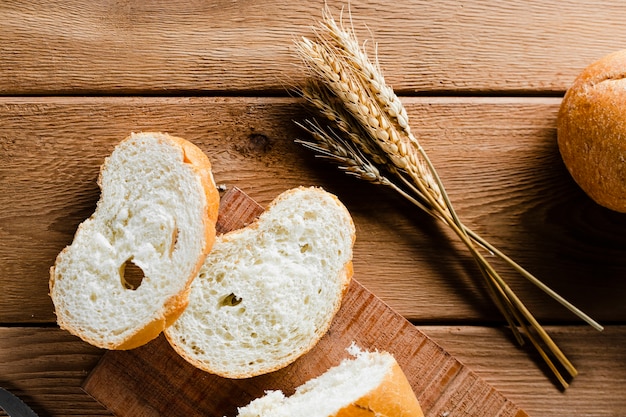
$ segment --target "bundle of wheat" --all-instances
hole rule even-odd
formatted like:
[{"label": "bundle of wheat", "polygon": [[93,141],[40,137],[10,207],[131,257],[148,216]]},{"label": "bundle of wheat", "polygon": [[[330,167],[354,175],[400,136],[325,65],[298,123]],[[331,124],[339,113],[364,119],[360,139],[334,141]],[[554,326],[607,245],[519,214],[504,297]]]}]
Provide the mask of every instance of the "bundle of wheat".
[{"label": "bundle of wheat", "polygon": [[537,286],[595,328],[602,331],[601,326],[492,245],[464,225],[457,215],[440,178],[422,146],[411,131],[407,112],[400,99],[386,83],[379,65],[372,63],[357,39],[354,31],[335,21],[327,7],[320,26],[315,29],[316,39],[303,38],[297,42],[297,51],[310,75],[305,85],[298,90],[299,94],[327,120],[327,126],[309,118],[298,124],[312,135],[313,140],[296,140],[301,144],[336,162],[345,172],[364,180],[390,187],[421,209],[448,225],[467,247],[476,261],[491,296],[513,331],[518,342],[524,344],[524,334],[537,350],[563,387],[568,387],[568,382],[551,358],[555,358],[572,378],[578,372],[519,298],[483,255],[484,250],[496,255]]}]

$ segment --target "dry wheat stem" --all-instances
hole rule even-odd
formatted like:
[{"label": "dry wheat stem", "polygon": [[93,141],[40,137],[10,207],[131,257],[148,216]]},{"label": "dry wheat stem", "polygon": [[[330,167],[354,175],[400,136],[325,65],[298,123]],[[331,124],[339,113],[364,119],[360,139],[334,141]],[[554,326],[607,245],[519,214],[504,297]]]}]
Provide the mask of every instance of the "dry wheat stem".
[{"label": "dry wheat stem", "polygon": [[[380,173],[365,157],[356,155],[358,151],[350,146],[336,135],[326,133],[322,127],[307,120],[307,125],[299,125],[310,132],[318,143],[313,143],[300,140],[299,142],[321,154],[324,158],[329,158],[340,164],[346,172],[373,183],[389,186],[423,210],[448,224],[452,222],[448,219],[441,218],[440,213],[424,205],[417,199]],[[567,388],[567,383],[538,342],[533,336],[525,322],[524,317],[530,323],[532,327],[536,327],[540,337],[566,369],[573,377],[577,373],[575,369],[519,300],[503,281],[492,280],[486,279],[488,289],[492,292],[494,300],[506,319],[519,342],[523,342],[516,326],[521,327],[533,345],[563,386]],[[498,275],[477,251],[472,254],[479,259],[478,264],[482,271],[488,276]],[[457,226],[454,223],[451,227]]]},{"label": "dry wheat stem", "polygon": [[[406,110],[392,88],[387,85],[378,64],[374,65],[359,44],[353,31],[345,29],[334,21],[329,11],[325,8],[324,19],[316,33],[318,38],[314,41],[306,38],[297,43],[297,50],[311,74],[312,81],[301,90],[301,95],[323,115],[346,139],[334,132],[310,121],[300,125],[312,135],[316,142],[298,141],[328,159],[332,159],[347,173],[374,183],[391,187],[418,207],[448,225],[469,249],[485,279],[489,293],[509,324],[518,340],[523,341],[517,326],[521,328],[562,385],[566,387],[567,383],[542,346],[542,342],[569,374],[575,376],[577,371],[521,301],[484,257],[477,246],[497,256],[573,312],[599,330],[601,326],[565,300],[462,223],[456,213],[435,168],[426,153],[411,131]],[[400,184],[381,173],[381,169],[398,180]],[[534,330],[539,340],[533,334]]]},{"label": "dry wheat stem", "polygon": [[[450,222],[449,225],[466,245],[479,264],[485,278],[492,278],[502,292],[505,296],[505,300],[507,300],[516,308],[511,311],[521,313],[521,316],[530,323],[531,327],[536,330],[539,336],[542,340],[571,376],[575,376],[577,372],[575,368],[542,327],[526,307],[495,270],[491,265],[475,247],[465,232],[459,228],[455,222]],[[563,379],[557,372],[557,377],[561,382]],[[524,321],[520,319],[519,323],[523,325]]]},{"label": "dry wheat stem", "polygon": [[496,256],[503,260],[515,269],[519,273],[547,294],[598,331],[602,331],[604,328],[598,322],[576,307],[542,282],[512,259],[492,245],[482,237],[465,226],[463,226],[466,231],[474,241]]},{"label": "dry wheat stem", "polygon": [[[528,338],[560,382],[566,388],[567,383],[530,331],[524,320],[529,322],[559,361],[572,376],[576,375],[576,370],[562,353],[521,302],[482,256],[475,249],[470,248],[478,261],[478,264],[486,278],[487,286],[497,306],[507,320],[518,341],[522,342],[516,323],[524,330]],[[443,219],[438,211],[424,205],[410,194],[383,176],[367,158],[333,132],[328,133],[318,124],[308,121],[306,125],[299,125],[309,131],[316,140],[316,144],[304,141],[298,141],[328,158],[333,159],[340,164],[346,172],[371,182],[392,187],[402,195],[427,212],[449,224],[462,239],[468,239],[467,234],[462,234],[450,219]]]},{"label": "dry wheat stem", "polygon": [[[509,311],[515,312],[514,306],[526,314],[523,314],[531,324],[537,325],[533,317],[528,315],[527,310],[519,305],[519,300],[511,296],[510,292],[507,287],[502,287],[503,282],[498,275],[482,256],[481,254],[476,251],[464,230],[458,227],[458,221],[452,221],[446,216],[448,225],[455,231],[472,252],[473,256],[475,257],[486,280],[493,279],[500,287],[490,284],[488,288],[497,288],[503,296],[503,303],[496,296],[496,292],[492,291],[496,303],[507,319],[512,329],[516,328],[510,316]],[[576,373],[569,365],[569,363],[562,355],[556,346],[543,331],[539,330],[539,333],[544,341],[557,356],[572,375]],[[437,202],[430,199],[429,203],[437,209]],[[345,151],[341,154],[344,164],[347,162],[345,158]],[[352,173],[359,172],[352,168],[347,171]],[[315,135],[319,138],[319,128]],[[442,212],[448,216],[450,212]],[[559,380],[563,379],[558,375]],[[503,308],[503,304],[508,307]]]},{"label": "dry wheat stem", "polygon": [[[491,244],[486,240],[458,220],[454,222],[466,232],[473,241],[487,251],[503,260],[524,277],[551,297],[595,329],[599,331],[604,330],[603,326],[568,301],[542,282],[512,259]],[[398,176],[407,187],[412,188],[413,193],[420,193],[415,187],[402,176]],[[435,215],[434,217],[438,218],[448,224],[453,220],[441,215]]]}]

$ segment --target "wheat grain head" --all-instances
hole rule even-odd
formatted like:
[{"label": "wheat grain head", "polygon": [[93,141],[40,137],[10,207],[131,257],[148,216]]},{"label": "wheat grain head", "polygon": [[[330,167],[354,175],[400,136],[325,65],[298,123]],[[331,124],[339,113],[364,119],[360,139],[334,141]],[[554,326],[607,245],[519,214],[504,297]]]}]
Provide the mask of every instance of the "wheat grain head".
[{"label": "wheat grain head", "polygon": [[[397,115],[407,113],[403,106],[399,114],[395,109],[393,117],[385,108],[396,108],[397,104],[382,107],[379,103],[380,97],[387,97],[373,90],[372,84],[368,82],[360,68],[356,67],[348,56],[352,56],[349,52],[339,47],[331,39],[323,38],[318,42],[304,37],[297,45],[297,51],[315,80],[326,87],[334,96],[342,102],[343,106],[366,133],[368,137],[393,165],[397,169],[406,172],[418,185],[424,195],[430,200],[431,204],[443,212],[448,212],[448,208],[442,195],[442,191],[431,170],[422,157],[419,145],[408,129],[404,129],[399,125]],[[362,150],[368,146],[357,143]],[[408,123],[408,117],[401,120]],[[321,97],[319,101],[328,101]],[[362,136],[361,141],[367,139]],[[399,101],[394,93],[395,100]]]}]

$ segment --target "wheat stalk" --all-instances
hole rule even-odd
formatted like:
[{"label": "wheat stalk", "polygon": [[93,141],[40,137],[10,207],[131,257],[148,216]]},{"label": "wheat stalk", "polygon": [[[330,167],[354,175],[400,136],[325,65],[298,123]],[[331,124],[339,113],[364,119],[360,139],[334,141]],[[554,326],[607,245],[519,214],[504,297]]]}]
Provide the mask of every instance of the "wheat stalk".
[{"label": "wheat stalk", "polygon": [[522,275],[599,331],[602,327],[462,223],[457,215],[440,178],[422,146],[411,131],[406,109],[391,87],[386,84],[380,66],[372,63],[358,41],[354,31],[335,21],[331,15],[329,9],[325,8],[322,22],[315,32],[316,39],[312,40],[305,37],[296,43],[296,49],[310,73],[310,79],[299,92],[328,122],[329,126],[324,127],[317,122],[307,120],[299,125],[311,134],[313,141],[297,141],[334,162],[347,173],[367,181],[392,188],[419,208],[448,225],[467,247],[478,265],[492,299],[505,318],[519,343],[523,343],[522,331],[544,360],[562,386],[567,387],[568,383],[551,358],[555,358],[572,378],[578,372],[526,307],[482,254],[481,248],[502,259]]}]

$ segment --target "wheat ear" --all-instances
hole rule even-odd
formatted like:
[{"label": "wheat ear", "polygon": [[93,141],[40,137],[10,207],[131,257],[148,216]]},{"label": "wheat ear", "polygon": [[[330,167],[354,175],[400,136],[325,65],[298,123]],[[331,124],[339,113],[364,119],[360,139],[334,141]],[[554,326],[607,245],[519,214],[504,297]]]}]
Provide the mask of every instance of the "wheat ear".
[{"label": "wheat ear", "polygon": [[397,169],[406,171],[423,193],[434,205],[445,206],[440,190],[414,146],[410,145],[403,134],[395,127],[388,115],[371,96],[371,91],[359,82],[359,78],[355,76],[354,70],[335,49],[331,49],[304,37],[297,47],[301,56],[307,60],[310,68],[329,90],[342,104],[347,111],[362,127],[368,133],[369,138],[375,147],[380,149]]},{"label": "wheat ear", "polygon": [[[542,342],[572,377],[578,372],[533,316],[481,253],[476,245],[495,254],[511,265],[519,272],[597,329],[602,327],[553,291],[478,235],[463,225],[450,202],[442,182],[426,153],[411,131],[406,110],[392,88],[386,84],[378,63],[374,65],[360,46],[353,30],[348,30],[336,23],[326,7],[324,18],[316,32],[316,42],[304,37],[297,45],[297,50],[311,74],[311,80],[301,91],[303,97],[317,109],[346,140],[332,129],[326,129],[317,123],[308,121],[300,125],[310,132],[316,142],[298,141],[337,163],[345,171],[362,179],[391,187],[420,208],[449,225],[471,252],[484,278],[491,296],[514,332],[518,341],[524,342],[516,326],[521,328],[562,385],[566,387],[567,383],[542,346]],[[381,170],[391,175],[382,174]]]}]

